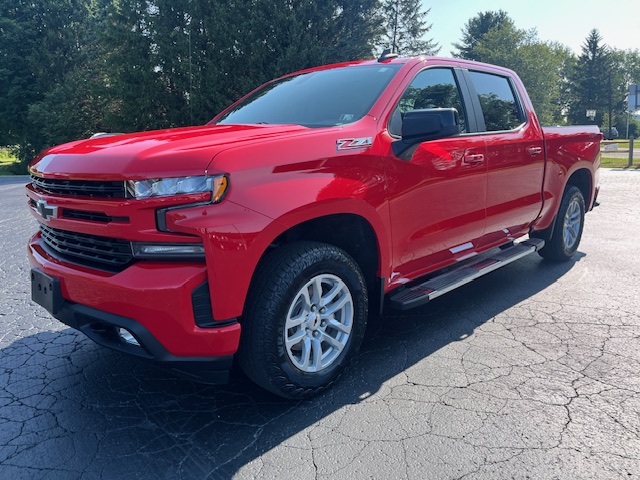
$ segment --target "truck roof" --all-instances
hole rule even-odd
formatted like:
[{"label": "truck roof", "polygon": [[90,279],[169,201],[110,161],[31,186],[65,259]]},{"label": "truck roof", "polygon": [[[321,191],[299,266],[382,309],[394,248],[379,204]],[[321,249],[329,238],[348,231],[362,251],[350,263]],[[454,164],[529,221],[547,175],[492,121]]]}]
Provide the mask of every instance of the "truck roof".
[{"label": "truck roof", "polygon": [[448,57],[428,56],[404,57],[399,56],[382,60],[376,59],[356,60],[336,63],[313,67],[289,73],[279,78],[298,74],[336,68],[342,68],[359,65],[382,65],[397,64],[409,66],[410,68],[417,64],[422,63],[426,66],[430,64],[439,64],[456,65],[465,68],[473,69],[478,68],[487,71],[493,71],[504,75],[517,76],[513,71],[507,68],[491,64],[462,59]]}]

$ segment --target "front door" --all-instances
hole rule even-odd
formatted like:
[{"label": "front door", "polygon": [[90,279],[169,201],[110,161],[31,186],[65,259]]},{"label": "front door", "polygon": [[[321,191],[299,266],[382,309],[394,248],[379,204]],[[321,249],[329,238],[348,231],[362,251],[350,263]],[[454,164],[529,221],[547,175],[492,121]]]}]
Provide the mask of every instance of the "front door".
[{"label": "front door", "polygon": [[469,116],[454,69],[437,67],[423,70],[415,76],[394,108],[388,126],[390,137],[400,137],[403,114],[410,110],[437,108],[456,108],[460,117],[461,135],[449,138],[427,141],[418,145],[412,155],[402,159],[390,154],[386,162],[393,245],[393,272],[390,284],[399,284],[473,254],[479,238],[483,235],[486,217],[485,212],[486,186],[487,182],[484,139],[473,132],[469,125]]}]

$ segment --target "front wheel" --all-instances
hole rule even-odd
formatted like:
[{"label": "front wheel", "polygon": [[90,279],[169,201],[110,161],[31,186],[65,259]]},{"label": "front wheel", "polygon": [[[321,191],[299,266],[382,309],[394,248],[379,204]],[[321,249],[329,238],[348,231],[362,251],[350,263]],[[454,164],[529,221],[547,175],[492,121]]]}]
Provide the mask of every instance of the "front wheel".
[{"label": "front wheel", "polygon": [[358,265],[346,252],[334,246],[315,242],[300,242],[283,246],[268,255],[258,268],[243,317],[241,342],[238,357],[240,365],[249,378],[262,387],[283,397],[296,399],[309,397],[325,388],[337,379],[358,349],[364,335],[368,311],[368,299],[364,278]]},{"label": "front wheel", "polygon": [[580,190],[574,186],[570,186],[564,193],[556,219],[552,236],[538,253],[544,258],[559,261],[567,261],[574,255],[578,248],[581,238],[584,226],[585,208],[585,203],[584,198]]}]

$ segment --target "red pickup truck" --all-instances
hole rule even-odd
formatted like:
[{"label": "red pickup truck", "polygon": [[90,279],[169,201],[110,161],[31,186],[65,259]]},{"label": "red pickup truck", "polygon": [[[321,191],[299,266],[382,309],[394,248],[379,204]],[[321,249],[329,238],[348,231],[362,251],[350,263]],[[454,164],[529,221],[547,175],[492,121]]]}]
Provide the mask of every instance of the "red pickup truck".
[{"label": "red pickup truck", "polygon": [[26,189],[30,208],[40,227],[27,246],[31,264],[32,298],[58,319],[105,346],[161,364],[196,381],[219,383],[226,381],[234,357],[252,381],[281,396],[303,398],[324,389],[339,376],[359,348],[369,315],[381,312],[383,305],[403,309],[415,307],[532,252],[553,260],[567,260],[575,253],[581,238],[585,213],[596,205],[601,135],[596,126],[541,128],[522,83],[514,72],[496,66],[444,58],[401,58],[387,54],[378,59],[330,65],[294,73],[265,84],[217,115],[208,125],[131,134],[103,135],[47,149],[30,163],[31,180]]}]

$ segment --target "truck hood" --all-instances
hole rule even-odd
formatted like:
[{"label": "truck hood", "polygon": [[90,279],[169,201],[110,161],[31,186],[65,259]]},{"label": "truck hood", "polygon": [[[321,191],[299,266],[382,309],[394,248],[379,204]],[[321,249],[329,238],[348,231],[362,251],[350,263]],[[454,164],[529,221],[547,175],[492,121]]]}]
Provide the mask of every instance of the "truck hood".
[{"label": "truck hood", "polygon": [[189,127],[130,134],[121,134],[78,141],[57,146],[44,151],[30,164],[30,171],[35,174],[54,178],[96,180],[120,180],[202,175],[214,156],[226,149],[245,144],[293,136],[310,130],[306,127],[295,125],[212,125],[208,126]]}]

